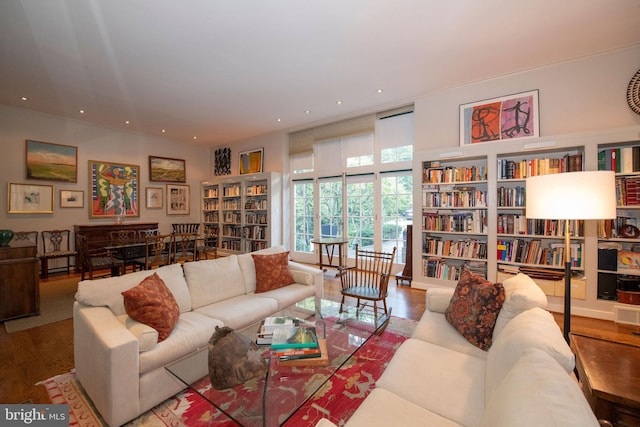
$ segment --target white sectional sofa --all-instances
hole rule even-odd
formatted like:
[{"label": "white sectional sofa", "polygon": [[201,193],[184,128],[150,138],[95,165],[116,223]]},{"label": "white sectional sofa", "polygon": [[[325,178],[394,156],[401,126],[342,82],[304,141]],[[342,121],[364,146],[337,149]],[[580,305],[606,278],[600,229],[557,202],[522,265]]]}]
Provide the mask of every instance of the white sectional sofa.
[{"label": "white sectional sofa", "polygon": [[[484,427],[545,426],[569,426],[582,427],[599,425],[573,375],[575,359],[552,315],[545,309],[547,301],[543,293],[528,276],[520,274],[504,282],[505,299],[496,321],[491,345],[487,352],[469,343],[446,319],[444,314],[455,289],[430,288],[426,294],[427,308],[411,338],[401,345],[373,390],[346,423],[346,427],[397,426],[480,426]],[[316,427],[334,426],[328,419],[322,419]]]},{"label": "white sectional sofa", "polygon": [[[251,253],[216,259],[170,265],[155,270],[138,272],[116,277],[80,282],[74,306],[74,352],[76,376],[109,426],[118,426],[132,419],[177,393],[185,387],[164,370],[165,365],[206,345],[216,327],[225,325],[235,329],[245,327],[294,303],[311,296],[323,297],[323,271],[290,261],[288,266],[295,283],[268,292],[256,293],[256,270]],[[166,340],[158,342],[158,331],[130,318],[125,311],[122,292],[135,287],[148,276],[156,272],[173,295],[179,308],[179,321]],[[284,247],[276,247],[254,253],[264,254],[284,252]],[[203,366],[200,372],[196,372],[196,379],[207,374],[207,367]]]}]

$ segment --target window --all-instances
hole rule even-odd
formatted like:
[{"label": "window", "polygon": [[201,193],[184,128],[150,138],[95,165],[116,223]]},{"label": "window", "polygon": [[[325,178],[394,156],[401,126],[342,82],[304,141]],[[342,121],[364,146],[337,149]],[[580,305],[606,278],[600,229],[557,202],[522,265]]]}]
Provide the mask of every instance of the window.
[{"label": "window", "polygon": [[402,113],[382,118],[377,121],[376,132],[378,138],[381,151],[381,163],[390,163],[408,161],[413,160],[414,122],[413,113],[409,112]]},{"label": "window", "polygon": [[342,209],[343,203],[342,199],[343,195],[342,191],[343,187],[341,177],[333,177],[335,178],[322,180],[319,184],[319,204],[320,208],[319,212],[320,232],[320,237],[329,237],[342,236],[343,224],[343,213]]},{"label": "window", "polygon": [[407,229],[407,225],[412,223],[413,219],[412,198],[412,185],[413,183],[411,171],[405,171],[391,174],[384,174],[381,181],[382,199],[382,246],[385,251],[391,250],[395,246],[397,250],[396,256],[398,263],[404,263],[406,259],[406,253],[405,246]]},{"label": "window", "polygon": [[364,249],[374,249],[375,244],[374,227],[374,191],[373,174],[357,177],[348,177],[346,189],[347,193],[347,210],[346,214],[347,222],[347,237],[349,242],[348,257],[355,257],[355,245],[357,244]]},{"label": "window", "polygon": [[300,252],[313,253],[313,245],[311,241],[314,237],[314,184],[312,180],[293,182],[294,198],[294,247],[296,252]]}]

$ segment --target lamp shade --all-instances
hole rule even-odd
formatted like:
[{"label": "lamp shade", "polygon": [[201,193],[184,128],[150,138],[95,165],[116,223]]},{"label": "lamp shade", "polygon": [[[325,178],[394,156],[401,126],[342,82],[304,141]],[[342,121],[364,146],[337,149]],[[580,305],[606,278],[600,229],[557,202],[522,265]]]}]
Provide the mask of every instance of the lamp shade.
[{"label": "lamp shade", "polygon": [[615,173],[611,171],[583,171],[534,176],[526,178],[526,217],[533,219],[539,218],[572,220],[577,219],[612,219],[616,217],[616,200]]}]

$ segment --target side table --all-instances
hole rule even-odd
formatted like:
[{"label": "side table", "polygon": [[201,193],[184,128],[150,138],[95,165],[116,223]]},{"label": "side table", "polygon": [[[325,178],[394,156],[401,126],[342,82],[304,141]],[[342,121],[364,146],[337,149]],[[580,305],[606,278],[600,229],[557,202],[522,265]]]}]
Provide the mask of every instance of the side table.
[{"label": "side table", "polygon": [[640,346],[617,342],[571,333],[570,338],[570,345],[576,356],[576,368],[580,385],[597,418],[601,420],[609,421],[615,426],[635,426],[640,425]]}]

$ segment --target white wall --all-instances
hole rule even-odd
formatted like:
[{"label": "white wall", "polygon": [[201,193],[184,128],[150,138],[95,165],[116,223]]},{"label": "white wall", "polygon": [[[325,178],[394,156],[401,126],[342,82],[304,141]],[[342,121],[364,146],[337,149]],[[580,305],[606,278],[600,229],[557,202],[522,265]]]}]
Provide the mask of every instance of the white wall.
[{"label": "white wall", "polygon": [[[0,106],[0,227],[15,230],[37,230],[61,228],[72,228],[76,224],[96,224],[113,223],[113,220],[89,219],[89,202],[88,161],[93,160],[140,165],[140,188],[143,193],[140,198],[140,218],[126,218],[124,222],[158,222],[162,232],[170,232],[172,222],[200,222],[200,183],[209,177],[209,147],[181,143],[164,138],[127,132],[22,109]],[[78,179],[76,183],[64,183],[26,179],[25,144],[26,139],[74,146],[78,146]],[[190,187],[190,215],[166,215],[166,182],[149,182],[148,155],[182,159],[186,160],[186,171],[187,183]],[[7,194],[8,182],[54,185],[54,214],[7,214]],[[84,190],[84,208],[59,208],[59,190]],[[145,209],[144,190],[147,186],[164,188],[164,209]]]}]

